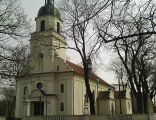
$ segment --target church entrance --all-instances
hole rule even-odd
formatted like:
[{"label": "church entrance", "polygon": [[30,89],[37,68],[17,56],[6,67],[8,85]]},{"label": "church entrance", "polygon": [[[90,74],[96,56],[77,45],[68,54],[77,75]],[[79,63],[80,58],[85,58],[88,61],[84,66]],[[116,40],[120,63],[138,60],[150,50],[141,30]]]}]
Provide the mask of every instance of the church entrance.
[{"label": "church entrance", "polygon": [[42,116],[44,113],[44,102],[40,101],[35,101],[37,102],[32,102],[32,115],[37,116]]}]

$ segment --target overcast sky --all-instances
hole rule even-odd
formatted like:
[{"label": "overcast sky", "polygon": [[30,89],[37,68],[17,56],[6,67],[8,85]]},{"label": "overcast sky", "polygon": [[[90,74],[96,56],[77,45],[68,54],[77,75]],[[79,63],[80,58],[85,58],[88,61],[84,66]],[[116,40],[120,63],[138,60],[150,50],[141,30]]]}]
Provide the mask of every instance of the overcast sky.
[{"label": "overcast sky", "polygon": [[[37,15],[38,11],[40,8],[41,7],[45,4],[45,0],[21,0],[22,7],[26,10],[25,11],[30,19],[32,20],[32,22],[34,25],[35,27],[35,18]],[[98,69],[96,73],[98,73],[99,76],[109,83],[114,83],[115,79],[114,81],[114,76],[112,72],[106,72],[107,70],[106,68],[108,67],[110,59],[112,55],[112,53],[111,53],[106,50],[106,51],[102,53],[103,56],[102,63],[105,65],[100,68],[102,69]],[[75,53],[73,56],[72,52],[73,54],[73,51],[68,51],[68,52],[67,56],[71,59],[69,60],[75,63],[80,63],[80,59],[77,58],[78,54],[76,55]]]},{"label": "overcast sky", "polygon": [[21,0],[22,5],[24,8],[29,17],[33,19],[34,21],[34,19],[37,15],[39,8],[44,5],[45,0]]}]

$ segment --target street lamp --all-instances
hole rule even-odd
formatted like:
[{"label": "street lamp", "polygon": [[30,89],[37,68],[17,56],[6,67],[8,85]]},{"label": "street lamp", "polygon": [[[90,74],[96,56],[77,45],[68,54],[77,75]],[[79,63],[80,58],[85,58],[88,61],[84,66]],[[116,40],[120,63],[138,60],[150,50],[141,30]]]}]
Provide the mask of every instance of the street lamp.
[{"label": "street lamp", "polygon": [[143,86],[142,82],[140,83],[141,87],[141,96],[142,108],[142,113],[144,113],[144,97],[143,90]]},{"label": "street lamp", "polygon": [[92,70],[92,62],[90,57],[88,57],[87,62],[88,67],[88,71],[91,72]]},{"label": "street lamp", "polygon": [[99,91],[98,89],[100,80],[97,78],[97,96]]}]

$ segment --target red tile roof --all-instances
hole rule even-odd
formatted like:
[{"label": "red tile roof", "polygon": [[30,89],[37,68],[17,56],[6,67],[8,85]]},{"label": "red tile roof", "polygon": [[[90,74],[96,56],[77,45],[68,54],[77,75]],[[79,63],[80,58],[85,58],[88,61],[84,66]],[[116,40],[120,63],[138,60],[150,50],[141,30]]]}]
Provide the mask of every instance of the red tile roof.
[{"label": "red tile roof", "polygon": [[[80,66],[77,65],[69,61],[66,61],[66,62],[68,65],[74,72],[75,73],[81,76],[84,76],[84,69]],[[99,81],[99,83],[104,84],[110,87],[111,87],[115,88],[109,84],[102,79],[98,76],[96,74],[92,73],[91,75],[91,79],[97,82],[98,79]]]},{"label": "red tile roof", "polygon": [[97,99],[98,97],[99,100],[103,100],[110,99],[110,92],[108,91],[99,91]]},{"label": "red tile roof", "polygon": [[115,91],[115,99],[126,99],[126,91],[125,90],[123,91]]}]

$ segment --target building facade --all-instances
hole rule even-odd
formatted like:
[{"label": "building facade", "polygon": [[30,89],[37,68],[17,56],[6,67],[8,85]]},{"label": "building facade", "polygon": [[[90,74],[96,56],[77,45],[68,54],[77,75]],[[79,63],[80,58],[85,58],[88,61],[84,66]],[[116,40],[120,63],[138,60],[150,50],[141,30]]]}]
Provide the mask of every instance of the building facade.
[{"label": "building facade", "polygon": [[[70,62],[66,60],[66,49],[56,49],[59,47],[65,47],[66,43],[65,39],[62,33],[61,34],[62,28],[62,22],[59,10],[55,8],[52,0],[48,0],[43,7],[41,7],[36,18],[36,31],[31,34],[30,45],[30,59],[27,66],[25,66],[19,77],[16,78],[17,83],[16,88],[16,107],[15,114],[16,118],[20,118],[23,116],[51,115],[76,115],[89,114],[89,102],[86,93],[85,85],[83,77],[83,68]],[[109,89],[113,89],[113,87],[94,74],[92,74],[90,79],[90,83],[91,89],[94,94],[95,98],[96,114],[97,112],[97,104],[96,100],[98,91],[106,91]]]},{"label": "building facade", "polygon": [[131,91],[129,86],[128,85],[124,85],[124,88],[123,89],[119,91],[115,91],[115,96],[114,94],[115,100],[116,109],[115,113],[118,114],[132,114],[132,104]]}]

